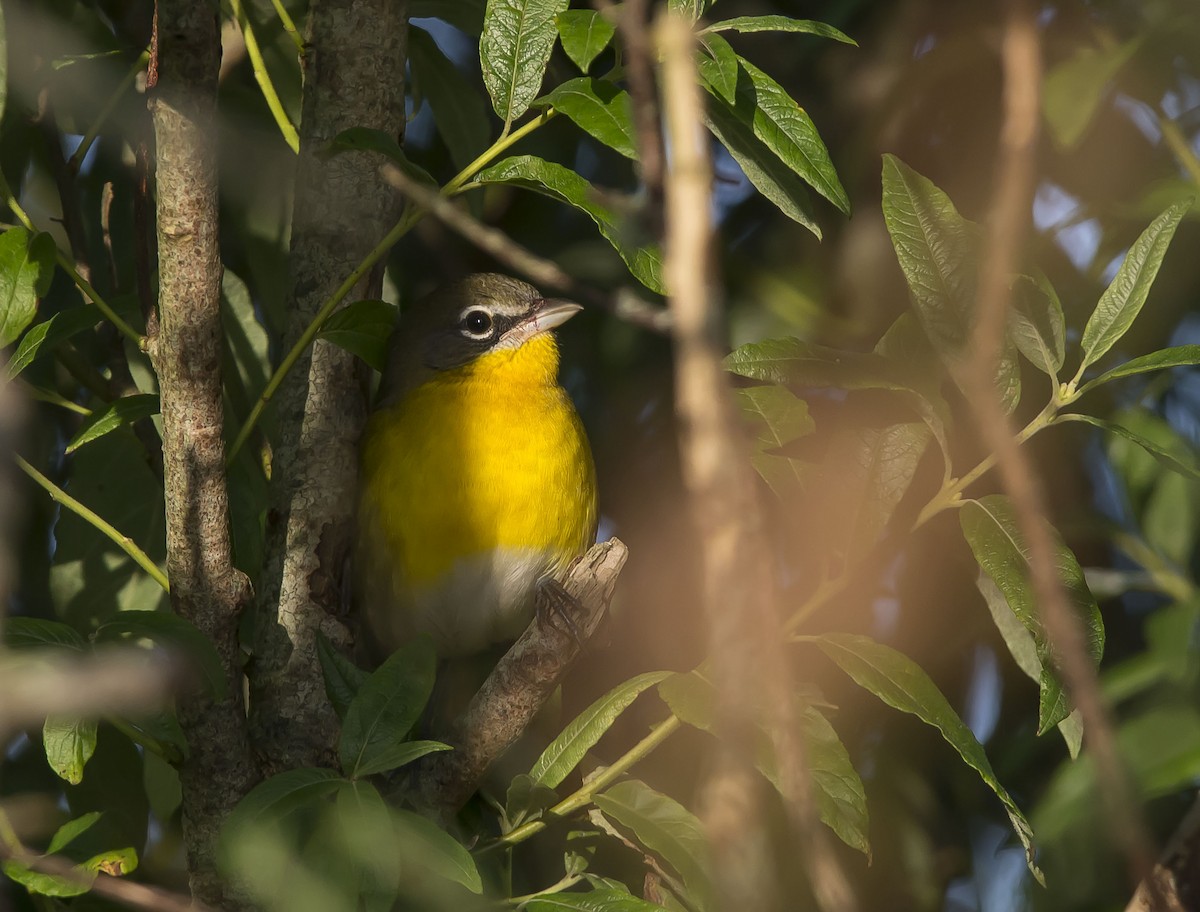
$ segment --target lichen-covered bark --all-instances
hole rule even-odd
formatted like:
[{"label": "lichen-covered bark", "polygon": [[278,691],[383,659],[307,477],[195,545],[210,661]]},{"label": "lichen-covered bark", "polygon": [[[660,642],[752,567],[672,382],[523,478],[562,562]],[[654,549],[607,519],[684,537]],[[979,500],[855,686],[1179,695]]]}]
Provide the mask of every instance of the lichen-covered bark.
[{"label": "lichen-covered bark", "polygon": [[[251,669],[251,721],[256,743],[271,769],[334,763],[337,720],[325,697],[315,644],[318,629],[342,645],[350,639],[341,615],[343,580],[351,541],[358,440],[366,415],[363,371],[352,356],[320,340],[292,371],[276,402],[283,433],[274,468],[277,492],[268,530],[266,567],[260,589],[254,660]],[[320,155],[339,132],[353,126],[375,128],[401,139],[404,126],[404,68],[407,33],[406,3],[396,0],[313,0],[304,60],[304,97],[290,256],[291,306],[288,346],[296,339],[326,299],[375,246],[400,215],[399,195],[381,179],[377,156],[353,151],[324,160]],[[379,275],[364,280],[347,300],[379,296]]]},{"label": "lichen-covered bark", "polygon": [[178,712],[192,752],[180,771],[183,794],[182,814],[193,895],[212,905],[233,908],[234,898],[226,896],[214,868],[215,836],[227,813],[259,778],[248,740],[236,630],[238,614],[251,597],[248,579],[233,567],[225,476],[221,382],[220,260],[219,256],[215,112],[219,55],[218,6],[215,0],[158,0],[158,82],[151,100],[157,150],[157,215],[160,291],[160,326],[149,347],[160,384],[167,525],[167,563],[173,608],[212,639],[222,660],[228,685],[227,697],[218,704],[199,692],[184,694]]}]

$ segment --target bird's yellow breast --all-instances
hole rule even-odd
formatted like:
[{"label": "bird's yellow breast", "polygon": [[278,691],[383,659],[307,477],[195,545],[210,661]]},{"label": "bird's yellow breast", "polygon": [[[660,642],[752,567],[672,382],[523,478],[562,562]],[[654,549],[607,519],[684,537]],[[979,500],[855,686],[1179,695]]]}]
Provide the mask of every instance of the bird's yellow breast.
[{"label": "bird's yellow breast", "polygon": [[514,349],[495,350],[462,367],[440,373],[408,393],[396,404],[375,413],[368,428],[363,455],[363,500],[376,526],[368,532],[409,585],[427,586],[449,573],[457,560],[497,550],[529,550],[546,553],[563,566],[590,545],[596,525],[596,497],[593,461],[581,423],[565,391],[557,383],[558,354],[553,336],[545,333]]}]

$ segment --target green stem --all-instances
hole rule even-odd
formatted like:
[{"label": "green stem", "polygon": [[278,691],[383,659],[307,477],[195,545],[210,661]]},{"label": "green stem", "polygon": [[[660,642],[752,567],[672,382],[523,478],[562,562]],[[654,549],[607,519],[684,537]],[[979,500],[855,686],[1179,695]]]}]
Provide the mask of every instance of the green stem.
[{"label": "green stem", "polygon": [[273,85],[251,24],[240,0],[230,0],[231,7],[240,28],[255,77],[269,109],[288,145],[296,155],[299,151],[299,138],[295,127],[291,122]]},{"label": "green stem", "polygon": [[115,543],[166,591],[170,591],[168,579],[162,571],[136,543],[94,512],[65,492],[20,456],[16,456],[16,461],[23,471],[48,493],[53,500],[75,513]]},{"label": "green stem", "polygon": [[175,765],[181,764],[184,758],[174,745],[166,744],[138,729],[134,726],[116,717],[106,717],[106,721],[114,728],[145,749],[158,756],[166,762]]},{"label": "green stem", "polygon": [[138,74],[147,66],[150,57],[149,49],[145,49],[138,57],[101,108],[85,133],[80,143],[68,161],[68,167],[72,173],[77,173],[105,123],[113,112],[123,96],[133,84]]},{"label": "green stem", "polygon": [[[421,209],[407,209],[396,224],[321,306],[315,316],[275,370],[229,448],[226,465],[230,465],[248,439],[270,401],[278,391],[284,379],[319,333],[324,323],[355,286],[388,251],[416,225],[425,214]],[[445,196],[453,196],[480,170],[512,145],[550,120],[555,114],[554,109],[548,109],[512,133],[499,139],[444,186],[440,192]]]},{"label": "green stem", "polygon": [[303,54],[304,50],[304,42],[296,27],[294,22],[280,0],[271,0],[274,9],[282,24],[285,31],[291,39],[300,53]]},{"label": "green stem", "polygon": [[591,803],[595,795],[613,783],[670,737],[682,724],[678,717],[671,715],[656,727],[644,738],[600,774],[562,801],[550,808],[541,819],[525,823],[482,848],[483,852],[520,843],[546,828],[546,818],[563,818]]}]

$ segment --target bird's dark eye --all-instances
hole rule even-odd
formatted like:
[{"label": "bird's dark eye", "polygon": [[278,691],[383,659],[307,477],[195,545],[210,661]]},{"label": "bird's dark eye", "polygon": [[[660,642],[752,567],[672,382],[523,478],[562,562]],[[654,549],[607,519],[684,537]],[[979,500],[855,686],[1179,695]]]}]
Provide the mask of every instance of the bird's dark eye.
[{"label": "bird's dark eye", "polygon": [[484,336],[491,330],[493,321],[491,314],[484,310],[478,309],[474,309],[467,312],[463,318],[463,325],[468,333],[474,336]]}]

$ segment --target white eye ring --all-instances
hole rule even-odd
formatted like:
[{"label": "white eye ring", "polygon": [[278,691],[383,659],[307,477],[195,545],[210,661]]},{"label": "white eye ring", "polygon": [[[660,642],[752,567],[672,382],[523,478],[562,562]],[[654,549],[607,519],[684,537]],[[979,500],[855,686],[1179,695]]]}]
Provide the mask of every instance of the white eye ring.
[{"label": "white eye ring", "polygon": [[484,309],[477,307],[472,307],[464,311],[460,319],[463,334],[474,339],[480,339],[487,338],[493,331],[494,321],[491,313]]}]

